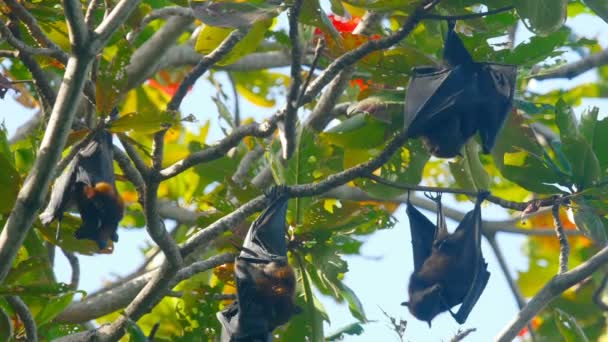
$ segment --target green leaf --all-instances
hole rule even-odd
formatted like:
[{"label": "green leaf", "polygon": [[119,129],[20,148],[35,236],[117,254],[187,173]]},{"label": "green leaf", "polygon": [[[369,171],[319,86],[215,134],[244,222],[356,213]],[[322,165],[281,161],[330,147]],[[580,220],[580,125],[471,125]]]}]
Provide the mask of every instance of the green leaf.
[{"label": "green leaf", "polygon": [[10,318],[9,317],[5,311],[3,310],[1,306],[0,307],[0,342],[9,342],[13,333],[13,329]]},{"label": "green leaf", "polygon": [[571,216],[573,216],[574,221],[578,229],[596,242],[601,245],[605,244],[608,240],[605,227],[600,216],[595,212],[594,208],[588,205],[582,197],[571,201],[571,205],[569,209]]},{"label": "green leaf", "polygon": [[386,142],[386,124],[369,115],[363,114],[356,114],[343,121],[320,135],[322,140],[330,144],[333,144],[344,148],[353,149],[367,149],[380,146]]},{"label": "green leaf", "polygon": [[450,162],[449,165],[452,174],[457,182],[462,188],[477,191],[490,189],[491,182],[490,177],[481,162],[479,155],[480,148],[478,143],[474,139],[470,139],[466,144],[464,149],[465,153],[464,158],[457,158],[455,162]]},{"label": "green leaf", "polygon": [[597,157],[589,144],[583,137],[580,136],[576,138],[567,138],[562,140],[564,153],[567,157],[572,168],[572,172],[573,182],[577,185],[577,189],[584,189],[588,187],[593,186],[599,182],[601,178],[601,173],[600,164]]},{"label": "green leaf", "polygon": [[599,111],[597,107],[592,109],[584,112],[581,117],[580,130],[586,140],[591,146],[600,164],[600,168],[604,173],[608,168],[608,149],[605,147],[608,146],[608,118],[597,121]]},{"label": "green leaf", "polygon": [[523,115],[513,111],[508,117],[506,122],[497,139],[496,145],[492,151],[492,156],[497,167],[504,177],[531,191],[544,194],[553,194],[560,191],[554,184],[569,185],[569,179],[550,167],[543,159],[544,150],[538,143],[534,134],[530,127],[524,123]]},{"label": "green leaf", "polygon": [[123,114],[119,118],[112,122],[110,130],[115,133],[126,132],[133,130],[140,134],[154,133],[178,123],[179,123],[179,117],[173,113],[165,111],[157,111],[149,110],[151,111],[139,112],[135,112]]},{"label": "green leaf", "polygon": [[558,49],[566,42],[570,32],[568,29],[562,29],[545,37],[538,36],[534,36],[529,39],[529,41],[519,44],[512,50],[506,49],[503,51],[497,52],[496,55],[502,57],[503,63],[515,64],[520,66],[533,66],[549,57],[553,57],[561,55],[563,51]]},{"label": "green leaf", "polygon": [[571,107],[566,104],[561,98],[556,104],[556,112],[555,110],[556,123],[559,129],[562,141],[566,138],[576,138],[579,134],[578,128],[578,124],[573,111]]},{"label": "green leaf", "polygon": [[340,34],[333,25],[331,21],[321,6],[319,0],[303,0],[300,16],[299,20],[303,23],[311,26],[318,27],[322,31],[330,35],[334,40],[340,40]]},{"label": "green leaf", "polygon": [[127,331],[129,335],[130,339],[131,342],[148,342],[148,339],[139,326],[134,322],[130,319],[128,319],[127,322]]},{"label": "green leaf", "polygon": [[286,89],[290,81],[289,77],[283,74],[274,72],[270,72],[266,70],[259,70],[261,71],[239,72],[233,72],[232,75],[234,79],[238,93],[245,99],[258,106],[269,108],[275,106],[278,95],[281,89]]},{"label": "green leaf", "polygon": [[366,322],[368,321],[364,311],[363,305],[362,304],[357,296],[354,291],[343,283],[342,282],[342,287],[341,294],[348,303],[351,314],[361,322]]},{"label": "green leaf", "polygon": [[276,17],[283,10],[282,1],[273,0],[263,1],[259,0],[247,1],[233,1],[193,0],[190,5],[196,18],[200,20],[207,25],[216,27],[229,28],[235,28],[251,26],[258,22]]},{"label": "green leaf", "polygon": [[601,18],[606,22],[608,23],[608,3],[604,0],[584,0],[584,3],[592,10]]},{"label": "green leaf", "polygon": [[553,310],[553,312],[556,317],[556,324],[559,331],[562,336],[566,342],[585,342],[589,341],[587,337],[575,318],[564,311],[558,308]]},{"label": "green leaf", "polygon": [[118,101],[122,98],[127,87],[128,76],[126,69],[130,62],[133,51],[132,45],[125,39],[120,39],[116,44],[104,49],[103,58],[101,58],[99,70],[96,81],[96,110],[99,115],[108,115],[114,107],[118,105]]},{"label": "green leaf", "polygon": [[330,335],[325,338],[326,341],[341,341],[345,340],[345,335],[356,336],[354,335],[360,336],[364,331],[362,326],[359,322],[355,322],[341,328],[334,332]]},{"label": "green leaf", "polygon": [[55,297],[49,300],[39,313],[37,314],[35,318],[37,325],[41,326],[53,320],[57,315],[65,310],[73,300],[74,292],[71,292],[66,294]]},{"label": "green leaf", "polygon": [[[248,29],[246,35],[215,65],[223,66],[231,64],[248,54],[255,51],[264,38],[267,31],[273,23],[272,19],[257,22],[252,27]],[[198,36],[195,46],[195,51],[202,54],[207,55],[216,49],[234,29],[211,26],[204,26]]]},{"label": "green leaf", "polygon": [[0,171],[0,189],[2,189],[2,199],[0,202],[0,214],[7,213],[12,209],[18,194],[21,182],[21,177],[19,173],[15,168],[15,161],[14,156],[9,147],[6,129],[3,124],[0,128]]},{"label": "green leaf", "polygon": [[567,10],[568,0],[536,0],[532,1],[524,0],[515,0],[514,4],[518,13],[522,19],[527,28],[536,33],[543,36],[551,33],[559,29],[565,22],[567,15]]}]

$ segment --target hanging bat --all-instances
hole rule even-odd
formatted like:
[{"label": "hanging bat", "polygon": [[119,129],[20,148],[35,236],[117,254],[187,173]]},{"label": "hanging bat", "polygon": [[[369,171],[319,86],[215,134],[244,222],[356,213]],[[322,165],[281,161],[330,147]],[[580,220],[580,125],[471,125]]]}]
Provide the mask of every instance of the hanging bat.
[{"label": "hanging bat", "polygon": [[[434,317],[447,310],[460,325],[464,323],[485,288],[489,278],[490,274],[487,270],[487,264],[483,257],[480,244],[481,236],[481,210],[480,206],[487,194],[483,193],[478,196],[475,208],[466,215],[452,234],[448,233],[446,224],[441,205],[441,195],[433,198],[437,205],[437,226],[429,220],[408,201],[406,210],[410,224],[414,261],[414,271],[410,278],[408,289],[409,295],[409,301],[402,304],[408,307],[409,311],[418,319],[427,322],[431,327],[431,322]],[[461,303],[457,313],[452,313],[451,308]]]},{"label": "hanging bat", "polygon": [[117,230],[118,224],[123,217],[124,207],[123,201],[116,188],[113,161],[111,133],[101,127],[96,129],[92,140],[78,152],[61,176],[57,178],[53,187],[50,200],[45,210],[39,217],[43,225],[47,225],[57,219],[59,226],[64,212],[75,205],[81,216],[82,224],[74,234],[77,239],[88,239],[96,242],[100,250],[105,250],[108,244],[108,238],[117,243],[118,239]]},{"label": "hanging bat", "polygon": [[222,325],[222,341],[245,341],[249,342],[260,341],[272,341],[272,332],[275,328],[288,322],[291,317],[301,311],[295,304],[295,290],[296,282],[293,268],[288,264],[287,255],[286,227],[285,225],[288,200],[284,188],[279,186],[272,189],[267,195],[270,199],[270,204],[252,224],[246,236],[240,253],[235,262],[235,275],[237,291],[237,300],[225,309],[216,314]]},{"label": "hanging bat", "polygon": [[405,125],[410,137],[421,137],[424,143],[431,153],[437,157],[450,158],[460,154],[462,147],[475,133],[479,132],[484,153],[490,152],[511,108],[516,78],[517,67],[513,65],[479,62],[475,62],[454,30],[455,23],[450,20],[443,53],[444,67],[434,67],[428,66],[414,68],[412,77],[408,86],[405,104]]}]

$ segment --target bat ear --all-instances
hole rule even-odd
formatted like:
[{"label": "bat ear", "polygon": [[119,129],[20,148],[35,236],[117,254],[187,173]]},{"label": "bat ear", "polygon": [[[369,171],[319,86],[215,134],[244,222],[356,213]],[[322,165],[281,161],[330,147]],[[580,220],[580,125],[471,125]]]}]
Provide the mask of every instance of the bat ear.
[{"label": "bat ear", "polygon": [[404,306],[409,307],[409,302],[405,301],[407,302],[402,302],[401,305]]}]

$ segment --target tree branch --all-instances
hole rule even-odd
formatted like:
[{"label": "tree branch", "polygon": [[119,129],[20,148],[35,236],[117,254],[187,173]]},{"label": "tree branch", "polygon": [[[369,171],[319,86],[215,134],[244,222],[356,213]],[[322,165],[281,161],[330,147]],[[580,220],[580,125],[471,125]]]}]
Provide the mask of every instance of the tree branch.
[{"label": "tree branch", "polygon": [[564,78],[571,79],[591,69],[608,64],[608,49],[601,50],[601,52],[587,56],[578,61],[568,64],[562,66],[553,70],[539,73],[530,77],[535,79],[540,80],[559,78]]},{"label": "tree branch", "polygon": [[[32,36],[40,46],[56,50],[62,51],[60,47],[56,45],[53,41],[49,39],[47,35],[43,32],[34,16],[22,5],[15,0],[4,0],[5,4],[11,9],[11,12],[15,14],[25,25],[28,29]],[[64,53],[65,55],[62,59],[67,62],[68,55]]]},{"label": "tree branch", "polygon": [[[160,271],[157,269],[148,272],[116,287],[110,289],[106,289],[87,297],[82,301],[73,303],[64,311],[56,317],[55,321],[62,323],[81,323],[110,313],[120,309],[128,305],[138,293]],[[169,290],[181,282],[203,272],[223,264],[233,262],[236,255],[229,253],[224,253],[201,261],[197,261],[179,270],[169,286]]]},{"label": "tree branch", "polygon": [[94,31],[96,35],[95,41],[91,43],[91,50],[95,52],[100,51],[112,35],[118,28],[121,25],[125,22],[132,12],[139,4],[142,0],[121,0],[104,19]]},{"label": "tree branch", "polygon": [[65,15],[68,26],[70,41],[72,45],[72,49],[80,53],[82,48],[88,43],[89,35],[88,27],[85,23],[81,2],[77,0],[62,0]]},{"label": "tree branch", "polygon": [[291,156],[295,147],[295,141],[296,137],[295,130],[297,118],[298,100],[302,81],[301,72],[301,65],[302,51],[299,39],[298,21],[302,4],[302,0],[295,0],[288,13],[289,29],[289,37],[292,45],[291,54],[291,84],[287,95],[286,104],[286,108],[283,122],[284,126],[284,133],[285,146],[283,146],[283,159],[288,160]]},{"label": "tree branch", "polygon": [[25,328],[27,339],[28,342],[38,342],[36,323],[29,309],[25,303],[17,296],[6,296],[5,299],[17,314],[19,317]]},{"label": "tree branch", "polygon": [[554,222],[555,230],[556,235],[560,244],[559,267],[558,274],[564,273],[568,271],[568,263],[569,253],[570,249],[568,241],[564,233],[564,229],[559,215],[560,203],[561,202],[557,201],[552,207],[552,213]]},{"label": "tree branch", "polygon": [[516,316],[497,336],[495,340],[501,342],[512,341],[526,324],[557,296],[589,276],[602,266],[608,262],[608,247],[605,247],[596,254],[585,262],[567,272],[554,276],[527,304]]},{"label": "tree branch", "polygon": [[75,254],[67,251],[63,249],[61,249],[64,255],[68,261],[71,267],[72,271],[71,275],[70,288],[74,289],[78,289],[80,274],[80,268],[79,261]]},{"label": "tree branch", "polygon": [[[167,53],[172,50],[168,49],[174,44],[177,39],[193,21],[192,18],[177,16],[168,19],[166,23],[159,29],[134,52],[128,65],[126,71],[128,78],[127,89],[133,89],[143,82],[156,71]],[[194,52],[198,57],[200,61],[200,55]]]},{"label": "tree branch", "polygon": [[15,37],[10,31],[7,24],[0,18],[0,33],[7,41],[11,46],[15,47],[18,51],[23,51],[30,55],[38,55],[49,56],[55,58],[64,64],[68,61],[65,58],[65,53],[64,51],[51,48],[34,48],[27,45],[23,42]]},{"label": "tree branch", "polygon": [[5,224],[0,236],[0,261],[0,283],[4,280],[17,252],[22,244],[35,218],[35,214],[42,204],[47,193],[49,184],[54,172],[54,168],[60,157],[75,115],[92,59],[86,58],[70,57],[67,64],[65,74],[44,136],[31,172],[20,190],[13,209]]}]

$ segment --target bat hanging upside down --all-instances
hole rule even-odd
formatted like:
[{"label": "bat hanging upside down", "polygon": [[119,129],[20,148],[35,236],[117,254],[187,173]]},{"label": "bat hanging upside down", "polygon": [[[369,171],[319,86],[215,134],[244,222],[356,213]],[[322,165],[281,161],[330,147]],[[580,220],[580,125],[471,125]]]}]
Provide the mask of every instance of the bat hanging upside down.
[{"label": "bat hanging upside down", "polygon": [[[488,193],[481,193],[478,197],[474,210],[467,213],[453,234],[448,233],[446,223],[442,211],[440,195],[432,199],[437,202],[437,226],[430,221],[408,201],[407,212],[410,224],[414,262],[414,271],[410,278],[408,289],[410,301],[403,303],[416,318],[427,322],[430,328],[432,319],[442,312],[449,311],[458,323],[463,324],[485,288],[489,278],[490,274],[487,270],[487,264],[483,257],[480,244],[481,232],[481,210],[480,206]],[[461,303],[458,313],[452,313],[451,308]]]},{"label": "bat hanging upside down", "polygon": [[484,153],[490,152],[511,108],[516,78],[516,66],[503,64],[475,62],[454,30],[455,22],[449,22],[443,57],[445,65],[441,67],[428,66],[415,68],[406,93],[405,110],[405,126],[410,137],[421,137],[426,146],[435,157],[450,158],[460,154],[462,147],[475,133],[479,132]]},{"label": "bat hanging upside down", "polygon": [[222,342],[263,342],[272,341],[272,332],[275,328],[288,322],[293,315],[302,311],[295,305],[295,298],[296,280],[293,268],[288,264],[287,255],[286,227],[285,225],[288,199],[283,187],[275,187],[267,194],[271,202],[258,218],[253,222],[244,241],[241,251],[235,262],[235,275],[237,290],[237,300],[216,315],[223,326],[222,337]]},{"label": "bat hanging upside down", "polygon": [[66,210],[75,205],[80,213],[82,224],[74,234],[77,239],[88,239],[96,242],[100,250],[105,250],[108,245],[108,240],[118,242],[117,228],[124,211],[124,203],[115,186],[115,176],[113,162],[111,133],[102,128],[98,128],[89,144],[79,151],[62,174],[55,182],[51,194],[51,198],[44,212],[39,216],[42,223],[46,225],[55,220],[61,221]]}]

